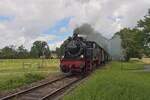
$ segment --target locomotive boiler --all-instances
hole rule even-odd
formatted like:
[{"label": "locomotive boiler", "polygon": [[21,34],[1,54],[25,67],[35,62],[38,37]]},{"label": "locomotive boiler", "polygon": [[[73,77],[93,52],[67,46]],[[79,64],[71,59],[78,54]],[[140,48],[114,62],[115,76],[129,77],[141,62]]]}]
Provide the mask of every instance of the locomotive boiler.
[{"label": "locomotive boiler", "polygon": [[67,39],[67,43],[64,46],[64,53],[60,60],[60,68],[62,72],[67,73],[88,73],[90,72],[98,66],[98,65],[103,64],[109,60],[109,56],[108,53],[95,42],[93,41],[88,41],[82,37],[78,36],[78,33],[74,33],[73,36]]}]

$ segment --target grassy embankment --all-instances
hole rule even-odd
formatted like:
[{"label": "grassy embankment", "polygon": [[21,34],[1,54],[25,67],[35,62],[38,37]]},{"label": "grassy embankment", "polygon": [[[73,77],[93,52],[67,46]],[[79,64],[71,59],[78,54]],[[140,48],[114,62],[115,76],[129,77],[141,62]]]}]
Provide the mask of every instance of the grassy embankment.
[{"label": "grassy embankment", "polygon": [[[40,80],[44,78],[49,74],[53,73],[57,73],[59,70],[58,63],[59,65],[59,60],[55,59],[44,60],[43,63],[43,67],[40,67],[42,63],[43,62],[39,59],[11,59],[9,60],[0,60],[0,92],[11,90],[18,87],[34,82]],[[23,61],[25,64],[24,68],[23,66]]]},{"label": "grassy embankment", "polygon": [[131,61],[130,62],[121,64],[120,62],[112,62],[105,66],[105,69],[99,69],[92,74],[89,79],[78,87],[68,95],[64,97],[64,100],[150,100],[150,72],[135,71],[143,68],[143,62]]}]

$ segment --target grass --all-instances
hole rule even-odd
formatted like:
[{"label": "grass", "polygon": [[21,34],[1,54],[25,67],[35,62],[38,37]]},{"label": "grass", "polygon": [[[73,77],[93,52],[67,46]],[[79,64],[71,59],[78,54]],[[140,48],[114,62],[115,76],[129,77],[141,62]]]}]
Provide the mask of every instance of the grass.
[{"label": "grass", "polygon": [[105,66],[105,69],[99,69],[94,72],[86,82],[85,82],[79,86],[73,91],[68,95],[67,94],[64,98],[64,100],[150,100],[150,73],[148,72],[140,72],[131,70],[129,69],[133,69],[138,70],[143,68],[143,62],[131,61],[127,63],[113,62]]},{"label": "grass", "polygon": [[[43,61],[43,66],[41,66],[42,64],[42,60],[38,59],[8,59],[6,60],[0,60],[0,92],[8,91],[24,85],[29,84],[36,81],[40,80],[44,78],[48,75],[52,73],[57,73],[59,70],[59,66],[58,68],[59,62],[59,60],[57,59],[47,59]],[[23,63],[26,63],[27,65],[23,67]]]},{"label": "grass", "polygon": [[41,74],[33,73],[27,73],[22,75],[16,76],[11,76],[3,81],[3,82],[0,83],[0,89],[3,90],[11,90],[17,88],[17,87],[29,84],[33,82],[35,82],[44,78],[45,76]]}]

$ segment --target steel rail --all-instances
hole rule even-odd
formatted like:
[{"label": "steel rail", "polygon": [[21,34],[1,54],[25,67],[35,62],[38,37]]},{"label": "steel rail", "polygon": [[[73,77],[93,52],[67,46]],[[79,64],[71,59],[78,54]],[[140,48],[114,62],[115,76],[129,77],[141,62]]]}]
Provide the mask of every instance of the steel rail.
[{"label": "steel rail", "polygon": [[77,79],[68,84],[67,84],[62,87],[57,89],[49,94],[48,94],[40,99],[38,100],[46,100],[51,97],[55,95],[61,91],[71,86],[76,83],[82,79],[84,78],[77,78]]},{"label": "steel rail", "polygon": [[12,98],[16,97],[23,94],[36,89],[47,85],[50,84],[52,84],[53,83],[61,80],[67,78],[67,76],[66,76],[56,79],[53,80],[45,83],[43,84],[38,85],[25,90],[12,94],[4,97],[0,98],[0,100],[8,100]]}]

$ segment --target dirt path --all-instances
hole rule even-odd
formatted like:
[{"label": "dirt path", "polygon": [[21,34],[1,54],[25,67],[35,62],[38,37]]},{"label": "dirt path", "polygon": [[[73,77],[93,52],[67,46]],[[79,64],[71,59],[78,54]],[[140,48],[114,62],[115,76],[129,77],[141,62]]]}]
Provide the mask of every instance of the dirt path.
[{"label": "dirt path", "polygon": [[150,72],[150,64],[145,64],[143,68],[138,70],[133,70],[133,72]]},{"label": "dirt path", "polygon": [[143,71],[147,71],[146,72],[148,71],[149,73],[150,69],[150,63],[149,65],[145,65]]}]

